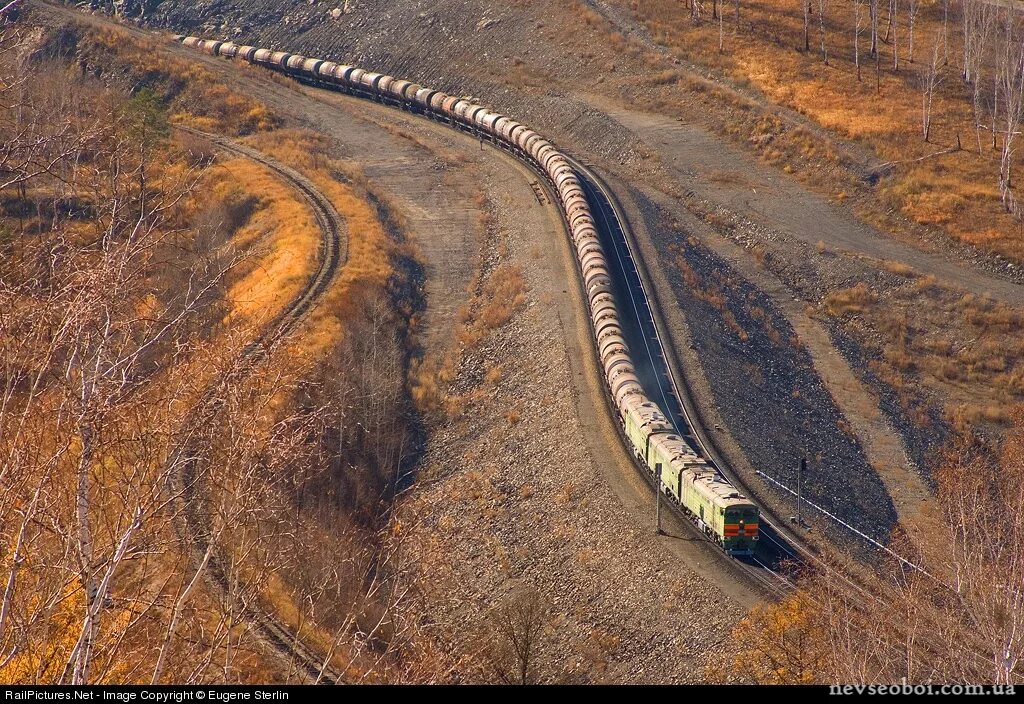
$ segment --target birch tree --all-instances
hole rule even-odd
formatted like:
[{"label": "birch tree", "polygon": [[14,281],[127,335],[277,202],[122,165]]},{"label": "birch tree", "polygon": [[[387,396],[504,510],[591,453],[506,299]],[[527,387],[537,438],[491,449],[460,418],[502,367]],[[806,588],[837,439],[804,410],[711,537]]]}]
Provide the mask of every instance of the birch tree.
[{"label": "birch tree", "polygon": [[941,81],[939,61],[939,45],[937,42],[933,48],[931,61],[923,71],[922,82],[923,87],[922,94],[922,129],[924,142],[929,142],[931,133],[932,119],[932,109],[935,91]]},{"label": "birch tree", "polygon": [[862,30],[862,0],[854,0],[854,60],[858,82],[862,81],[860,54],[860,37]]},{"label": "birch tree", "polygon": [[998,12],[1001,37],[1001,45],[997,60],[998,85],[1003,98],[1002,118],[1003,122],[1003,138],[1000,160],[999,187],[1004,207],[1009,212],[1018,214],[1017,201],[1013,192],[1012,165],[1021,119],[1024,114],[1024,42],[1019,15],[1015,8],[1001,8]]},{"label": "birch tree", "polygon": [[826,4],[827,0],[818,0],[819,30],[820,44],[822,60],[825,65],[828,65],[828,56],[826,46],[825,17],[826,13]]}]

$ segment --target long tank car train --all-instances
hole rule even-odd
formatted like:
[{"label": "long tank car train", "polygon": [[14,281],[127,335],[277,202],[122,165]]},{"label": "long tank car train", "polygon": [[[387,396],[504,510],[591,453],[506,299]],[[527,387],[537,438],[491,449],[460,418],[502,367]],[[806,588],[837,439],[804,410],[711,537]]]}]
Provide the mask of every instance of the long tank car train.
[{"label": "long tank car train", "polygon": [[639,461],[658,482],[663,492],[707,535],[731,555],[752,555],[758,537],[759,509],[681,438],[660,408],[646,394],[638,378],[620,323],[606,256],[579,178],[567,159],[555,146],[527,126],[470,100],[449,95],[406,80],[352,66],[269,49],[193,37],[177,37],[184,45],[217,56],[237,58],[299,78],[429,116],[497,141],[544,174],[559,195],[561,209],[569,229],[590,310],[593,333],[607,385],[625,435]]}]

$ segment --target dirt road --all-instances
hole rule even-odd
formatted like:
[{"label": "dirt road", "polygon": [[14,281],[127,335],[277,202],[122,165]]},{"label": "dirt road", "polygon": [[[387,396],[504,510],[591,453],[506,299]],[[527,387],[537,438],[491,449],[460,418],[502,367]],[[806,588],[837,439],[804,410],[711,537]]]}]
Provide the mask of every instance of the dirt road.
[{"label": "dirt road", "polygon": [[914,247],[881,233],[777,169],[765,165],[749,154],[723,141],[699,125],[679,121],[663,115],[628,110],[595,96],[587,96],[593,105],[638,136],[660,159],[684,191],[718,205],[768,229],[811,245],[821,242],[826,248],[909,265],[920,275],[934,275],[941,284],[979,295],[989,294],[999,300],[1016,305],[1024,305],[1024,286],[965,263]]},{"label": "dirt road", "polygon": [[[373,191],[399,219],[424,268],[426,313],[420,330],[424,351],[438,353],[451,346],[470,280],[498,239],[508,243],[497,256],[520,265],[529,273],[530,301],[521,324],[513,323],[484,346],[489,364],[506,370],[492,403],[477,403],[472,413],[433,429],[425,457],[447,463],[453,474],[448,489],[458,492],[471,482],[477,463],[465,460],[481,447],[507,447],[499,456],[513,458],[516,475],[540,488],[514,520],[500,523],[506,553],[515,557],[509,574],[482,568],[457,577],[448,587],[466,590],[469,609],[453,612],[448,626],[455,632],[482,609],[492,608],[499,592],[483,587],[510,576],[536,581],[558,596],[558,612],[573,623],[565,646],[577,651],[599,624],[606,629],[613,620],[618,647],[609,655],[633,681],[693,681],[711,656],[728,652],[722,643],[732,623],[762,595],[738,580],[722,553],[669,520],[669,536],[656,537],[650,529],[650,492],[620,444],[607,407],[569,247],[560,218],[548,199],[538,199],[534,186],[537,177],[504,154],[446,128],[356,99],[274,80],[268,75],[167,44],[166,51],[200,62],[287,118],[288,123],[312,129],[333,139],[332,155],[358,163]],[[463,558],[489,539],[484,531],[455,532],[443,553],[453,574],[474,565]],[[659,675],[644,674],[651,632],[655,632],[667,666]],[[459,369],[470,384],[478,382],[484,369],[477,354]],[[515,433],[507,432],[506,412],[513,404],[523,412]],[[603,608],[580,611],[579,602],[601,600]],[[434,502],[438,511],[451,511],[453,503]],[[682,652],[677,648],[682,632],[690,645]],[[597,567],[581,555],[601,554]],[[674,606],[662,607],[667,592]],[[661,582],[665,590],[644,587]]]}]

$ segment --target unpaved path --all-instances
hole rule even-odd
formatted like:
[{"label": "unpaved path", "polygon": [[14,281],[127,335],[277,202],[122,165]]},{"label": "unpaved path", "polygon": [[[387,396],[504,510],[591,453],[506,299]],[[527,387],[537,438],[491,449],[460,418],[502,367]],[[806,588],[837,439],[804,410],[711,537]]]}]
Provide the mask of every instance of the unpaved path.
[{"label": "unpaved path", "polygon": [[738,214],[757,224],[812,245],[822,242],[827,248],[906,264],[922,275],[934,275],[940,284],[979,295],[989,294],[998,300],[1015,305],[1024,305],[1024,286],[964,263],[922,250],[889,237],[859,220],[842,208],[806,188],[794,178],[760,162],[753,156],[727,143],[701,126],[653,113],[629,110],[597,96],[585,96],[590,103],[631,131],[659,156],[662,163],[684,191]]},{"label": "unpaved path", "polygon": [[[167,44],[166,51],[203,64],[290,121],[333,138],[333,155],[359,163],[374,193],[384,198],[389,211],[398,214],[425,270],[427,308],[422,329],[425,349],[437,351],[449,345],[481,252],[476,234],[488,208],[500,209],[500,229],[514,232],[511,256],[528,270],[537,326],[525,331],[509,328],[502,358],[516,377],[503,386],[504,401],[488,406],[489,422],[502,417],[510,404],[534,397],[544,405],[522,405],[523,414],[540,425],[523,423],[516,437],[502,428],[485,440],[482,414],[463,420],[470,453],[508,441],[507,456],[537,484],[552,489],[542,494],[547,508],[543,515],[526,506],[518,521],[500,524],[519,555],[519,572],[548,582],[557,575],[562,581],[549,584],[581,639],[595,627],[613,630],[622,647],[613,655],[635,681],[651,681],[645,647],[654,631],[661,652],[674,660],[666,679],[694,681],[703,675],[698,666],[711,654],[724,651],[728,630],[745,608],[762,599],[762,593],[742,582],[723,554],[669,516],[666,537],[653,534],[651,493],[623,448],[607,406],[573,260],[560,218],[550,202],[539,203],[532,185],[538,177],[502,153],[441,126],[339,94],[284,83],[270,75]],[[455,462],[462,473],[476,467],[451,445],[453,429],[442,429],[429,440],[437,454]],[[485,536],[469,532],[457,534],[445,555],[456,566],[468,564],[463,553]],[[562,504],[557,488],[565,483],[580,487],[568,500],[571,510]],[[502,578],[484,563],[474,577],[485,580]],[[497,594],[483,589],[479,594],[483,608],[493,607]],[[540,450],[525,456],[515,443],[532,443]],[[601,601],[601,608],[580,610],[580,604]],[[580,593],[581,599],[564,600],[567,593]]]}]

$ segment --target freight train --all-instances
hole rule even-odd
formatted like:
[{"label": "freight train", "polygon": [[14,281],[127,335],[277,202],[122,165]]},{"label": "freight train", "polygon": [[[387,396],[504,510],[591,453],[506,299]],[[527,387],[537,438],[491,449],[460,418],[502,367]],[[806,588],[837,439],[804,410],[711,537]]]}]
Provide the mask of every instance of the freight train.
[{"label": "freight train", "polygon": [[592,213],[578,175],[566,157],[553,144],[528,127],[470,99],[448,95],[407,80],[335,62],[270,49],[191,37],[177,37],[184,45],[217,56],[244,60],[297,78],[389,104],[453,124],[500,143],[545,175],[559,196],[560,205],[574,247],[591,316],[592,328],[607,387],[626,437],[634,453],[669,500],[678,505],[695,524],[730,555],[752,555],[758,538],[759,509],[687,444],[655,403],[649,399],[639,380],[625,338],[614,296],[610,270]]}]

